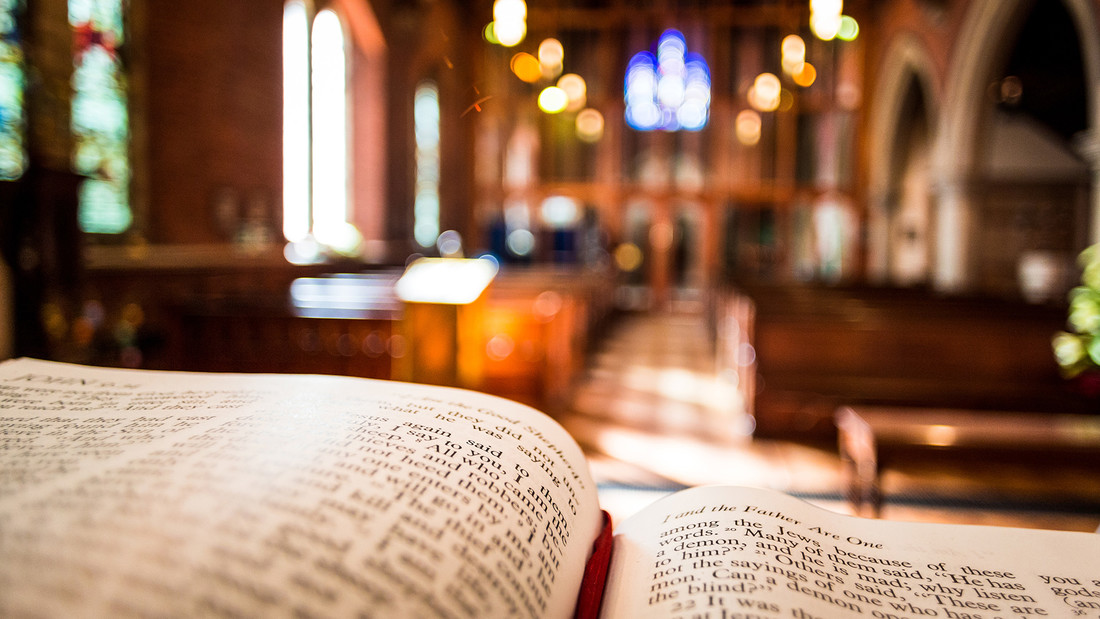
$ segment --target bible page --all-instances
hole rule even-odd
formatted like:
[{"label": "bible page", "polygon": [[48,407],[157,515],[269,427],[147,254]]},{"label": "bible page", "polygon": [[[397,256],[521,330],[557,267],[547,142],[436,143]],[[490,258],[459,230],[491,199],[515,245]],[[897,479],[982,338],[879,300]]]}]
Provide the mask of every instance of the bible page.
[{"label": "bible page", "polygon": [[572,614],[586,557],[602,522],[594,484],[577,444],[554,421],[531,408],[499,398],[457,389],[333,376],[202,374],[102,369],[18,359],[0,365],[0,616],[335,616],[560,617]]},{"label": "bible page", "polygon": [[779,492],[755,489],[711,486],[684,490],[652,504],[619,525],[615,533],[614,552],[602,609],[604,617],[676,617],[706,619],[788,618],[801,619],[869,618],[1014,619],[1026,617],[1063,617],[1100,618],[1100,536],[1084,533],[983,526],[895,522],[857,518],[830,512]]}]

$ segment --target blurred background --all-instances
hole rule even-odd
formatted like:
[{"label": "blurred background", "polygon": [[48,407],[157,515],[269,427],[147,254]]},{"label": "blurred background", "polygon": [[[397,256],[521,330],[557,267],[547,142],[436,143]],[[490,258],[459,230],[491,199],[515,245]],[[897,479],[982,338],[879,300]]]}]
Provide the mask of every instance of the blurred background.
[{"label": "blurred background", "polygon": [[[1098,405],[1088,329],[1100,328],[1100,293],[1070,292],[1091,274],[1078,255],[1100,239],[1100,107],[1100,3],[1095,0],[399,0],[191,0],[0,0],[0,357],[27,356],[108,366],[215,371],[314,372],[451,384],[518,399],[557,417],[589,449],[608,492],[725,481],[777,487],[844,508],[846,459],[837,453],[835,412],[841,405],[902,407],[892,421],[913,424],[929,411],[987,411],[981,422],[1010,436],[975,459],[960,441],[900,441],[917,451],[886,470],[887,516],[933,518],[946,506],[1031,525],[1094,529],[1100,511],[1094,426],[1035,446],[1030,426],[1012,427],[1004,411],[1090,417]],[[1051,338],[1067,329],[1076,333],[1054,351]]]}]

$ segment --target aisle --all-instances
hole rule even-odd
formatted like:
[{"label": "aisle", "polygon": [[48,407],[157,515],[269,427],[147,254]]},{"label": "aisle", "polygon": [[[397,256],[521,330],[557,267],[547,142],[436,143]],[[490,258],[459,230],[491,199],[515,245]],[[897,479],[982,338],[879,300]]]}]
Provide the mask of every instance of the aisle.
[{"label": "aisle", "polygon": [[653,314],[625,316],[602,342],[585,377],[577,389],[571,408],[558,419],[586,448],[606,506],[628,512],[663,495],[686,486],[722,483],[781,489],[808,498],[838,503],[838,461],[832,454],[794,444],[753,441],[751,417],[747,416],[734,377],[721,375],[715,372],[715,354],[702,317],[694,314]]},{"label": "aisle", "polygon": [[[701,315],[676,313],[624,316],[604,338],[574,396],[571,408],[556,417],[583,445],[599,486],[603,504],[617,521],[646,504],[683,487],[708,484],[732,484],[778,489],[840,513],[851,513],[843,499],[839,457],[829,444],[819,448],[783,441],[754,439],[735,382],[715,372],[714,353]],[[1075,468],[1038,469],[1026,462],[951,462],[932,453],[902,469],[886,471],[882,482],[888,498],[882,514],[885,519],[976,523],[1089,531],[1100,525],[1100,478]]]}]

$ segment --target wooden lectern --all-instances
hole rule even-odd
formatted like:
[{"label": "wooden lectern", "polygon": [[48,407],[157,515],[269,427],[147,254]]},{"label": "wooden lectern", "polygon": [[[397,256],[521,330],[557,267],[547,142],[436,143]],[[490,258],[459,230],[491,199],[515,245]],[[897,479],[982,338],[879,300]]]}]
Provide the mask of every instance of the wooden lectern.
[{"label": "wooden lectern", "polygon": [[412,262],[396,284],[396,295],[404,303],[400,329],[407,345],[404,354],[394,360],[394,379],[411,382],[436,384],[476,389],[480,385],[484,367],[484,306],[486,293],[498,270],[496,263],[489,259],[423,258]]}]

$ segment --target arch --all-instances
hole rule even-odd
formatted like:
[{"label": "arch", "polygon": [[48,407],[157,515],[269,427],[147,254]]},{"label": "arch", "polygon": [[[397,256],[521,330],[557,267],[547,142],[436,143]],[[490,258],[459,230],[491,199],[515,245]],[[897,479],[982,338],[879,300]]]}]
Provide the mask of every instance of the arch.
[{"label": "arch", "polygon": [[903,154],[898,151],[903,143],[895,138],[902,133],[910,93],[916,88],[922,98],[929,133],[935,136],[938,111],[930,94],[936,92],[935,86],[938,82],[931,57],[923,45],[911,34],[896,39],[888,50],[873,100],[877,102],[869,121],[869,147],[874,156],[869,159],[868,182],[869,206],[867,215],[868,237],[867,260],[868,278],[880,282],[887,280],[889,264],[889,212],[892,201],[894,168]]},{"label": "arch", "polygon": [[1077,28],[1085,74],[1087,95],[1088,115],[1090,126],[1090,132],[1094,132],[1100,125],[1100,96],[1095,87],[1100,81],[1100,28],[1095,3],[1090,0],[1064,0],[1065,5]]},{"label": "arch", "polygon": [[[970,5],[956,40],[958,47],[944,91],[944,107],[933,147],[933,172],[937,202],[937,240],[934,277],[936,286],[943,290],[961,290],[970,283],[973,257],[969,255],[972,221],[971,181],[976,177],[978,142],[984,117],[983,95],[995,68],[1012,42],[1006,35],[1028,12],[1035,2],[1004,2],[1000,0],[977,0]],[[1100,119],[1098,115],[1096,86],[1100,81],[1100,33],[1097,28],[1095,8],[1091,0],[1063,0],[1079,34],[1088,100],[1088,141],[1093,177],[1090,199],[1092,243],[1100,239],[1100,207],[1095,186],[1100,174],[1100,141],[1097,137]]]},{"label": "arch", "polygon": [[1090,0],[1065,0],[1065,5],[1077,28],[1085,74],[1088,117],[1089,126],[1086,134],[1078,145],[1079,152],[1088,162],[1092,176],[1089,189],[1090,217],[1090,226],[1088,237],[1089,243],[1100,243],[1100,181],[1100,93],[1097,89],[1100,84],[1100,29],[1096,4]]},{"label": "arch", "polygon": [[[385,72],[386,43],[377,19],[367,4],[341,0],[316,3],[306,0],[288,0],[284,4],[284,236],[293,243],[312,238],[341,253],[360,252],[368,258],[384,234],[385,208],[385,163],[386,141]],[[319,62],[316,55],[324,49],[334,57]],[[322,25],[328,34],[318,37],[313,30]],[[327,162],[322,160],[339,153],[339,157]]]},{"label": "arch", "polygon": [[350,219],[365,240],[364,250],[368,254],[384,240],[386,235],[387,194],[386,189],[386,155],[388,148],[388,123],[386,94],[388,90],[387,68],[388,46],[379,21],[369,2],[358,2],[350,0],[332,0],[329,6],[337,10],[346,22],[349,45],[348,55],[349,67],[348,90],[350,105],[349,145],[352,211]]}]

